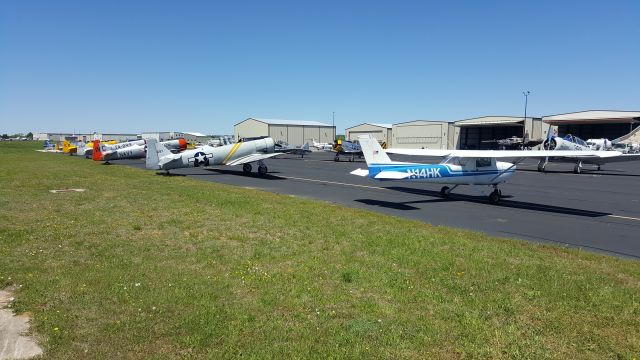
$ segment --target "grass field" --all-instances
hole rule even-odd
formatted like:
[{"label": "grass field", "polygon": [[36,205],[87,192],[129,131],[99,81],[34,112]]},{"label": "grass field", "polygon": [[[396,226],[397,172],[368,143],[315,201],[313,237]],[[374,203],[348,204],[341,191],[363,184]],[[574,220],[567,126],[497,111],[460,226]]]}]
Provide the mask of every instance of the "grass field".
[{"label": "grass field", "polygon": [[[80,158],[35,152],[41,143],[0,142],[0,287],[21,286],[15,294],[15,310],[32,314],[32,331],[45,349],[45,358],[355,358],[541,358],[574,359],[632,358],[640,356],[640,262],[574,250],[503,239],[302,199],[178,177],[165,177],[123,166],[107,166]],[[86,188],[87,192],[51,194],[49,189]]]}]

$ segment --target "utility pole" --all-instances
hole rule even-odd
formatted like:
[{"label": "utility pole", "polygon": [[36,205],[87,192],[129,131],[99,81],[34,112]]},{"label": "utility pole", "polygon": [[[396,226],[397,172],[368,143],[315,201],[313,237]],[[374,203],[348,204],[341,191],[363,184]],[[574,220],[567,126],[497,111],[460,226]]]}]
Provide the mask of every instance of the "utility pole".
[{"label": "utility pole", "polygon": [[334,132],[333,140],[335,141],[337,135],[335,125],[335,112],[332,112],[332,124]]},{"label": "utility pole", "polygon": [[[527,114],[528,96],[529,96],[531,92],[527,90],[522,92],[525,98],[524,115],[524,119],[523,125],[527,124],[526,123]],[[527,141],[529,139],[525,139],[525,135],[527,134],[523,134],[523,141]],[[531,128],[532,132],[529,134],[532,135],[533,131]],[[533,127],[533,123],[532,121],[532,125]]]}]

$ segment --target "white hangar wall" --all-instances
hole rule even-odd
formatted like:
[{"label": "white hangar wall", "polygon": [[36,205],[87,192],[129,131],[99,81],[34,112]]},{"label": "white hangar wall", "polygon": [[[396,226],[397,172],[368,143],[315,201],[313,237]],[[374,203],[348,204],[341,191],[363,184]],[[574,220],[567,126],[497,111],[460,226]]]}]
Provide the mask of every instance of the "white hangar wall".
[{"label": "white hangar wall", "polygon": [[295,146],[300,146],[313,141],[333,143],[335,136],[335,127],[331,125],[315,121],[297,120],[286,120],[249,118],[234,125],[234,133],[236,140],[241,138],[269,136],[273,138],[276,142],[280,141],[288,143]]},{"label": "white hangar wall", "polygon": [[372,135],[377,140],[381,143],[385,143],[387,147],[391,147],[393,142],[392,139],[392,124],[384,124],[364,123],[346,129],[345,132],[346,139],[352,141],[357,140],[358,136],[368,134]]}]

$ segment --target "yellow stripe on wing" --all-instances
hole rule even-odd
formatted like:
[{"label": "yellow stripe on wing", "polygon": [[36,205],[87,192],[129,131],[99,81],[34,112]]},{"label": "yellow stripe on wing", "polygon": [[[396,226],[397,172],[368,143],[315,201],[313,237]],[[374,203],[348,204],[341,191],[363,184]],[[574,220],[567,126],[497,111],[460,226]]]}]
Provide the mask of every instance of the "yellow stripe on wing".
[{"label": "yellow stripe on wing", "polygon": [[228,162],[238,149],[242,144],[243,143],[239,142],[235,144],[234,144],[231,149],[227,155],[224,159],[222,163],[225,164]]}]

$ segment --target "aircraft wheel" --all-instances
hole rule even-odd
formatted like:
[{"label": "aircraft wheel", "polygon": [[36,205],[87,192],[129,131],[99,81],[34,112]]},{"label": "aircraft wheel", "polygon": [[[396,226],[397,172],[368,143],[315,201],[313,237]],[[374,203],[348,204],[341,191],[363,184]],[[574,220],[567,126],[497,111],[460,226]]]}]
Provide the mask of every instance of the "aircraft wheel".
[{"label": "aircraft wheel", "polygon": [[252,168],[251,164],[247,163],[243,165],[243,171],[246,175],[247,174],[251,173],[252,169]]},{"label": "aircraft wheel", "polygon": [[581,167],[578,165],[577,164],[574,168],[574,173],[576,174],[580,174],[581,172]]},{"label": "aircraft wheel", "polygon": [[258,172],[260,175],[264,175],[267,174],[268,169],[267,166],[266,166],[263,165],[258,167]]},{"label": "aircraft wheel", "polygon": [[601,167],[599,164],[597,167],[598,172],[599,171],[601,171]]},{"label": "aircraft wheel", "polygon": [[340,161],[338,156],[335,156],[334,159],[335,162],[339,162]]},{"label": "aircraft wheel", "polygon": [[489,203],[492,204],[497,204],[500,200],[500,194],[499,190],[495,189],[489,196]]},{"label": "aircraft wheel", "polygon": [[443,186],[440,191],[441,196],[445,198],[449,197],[450,192],[450,188],[447,186]]},{"label": "aircraft wheel", "polygon": [[538,170],[538,172],[544,172],[545,170],[545,165],[543,163],[539,163],[537,168]]}]

